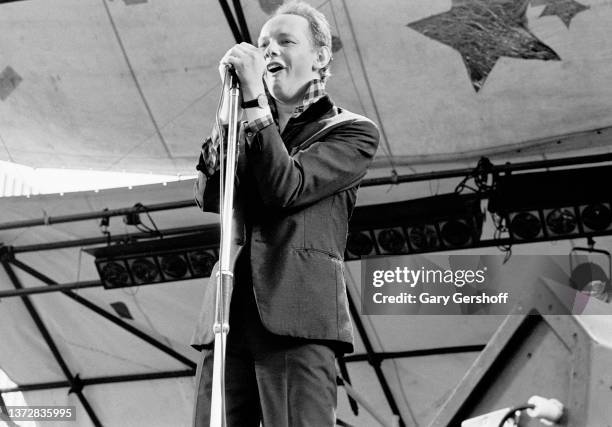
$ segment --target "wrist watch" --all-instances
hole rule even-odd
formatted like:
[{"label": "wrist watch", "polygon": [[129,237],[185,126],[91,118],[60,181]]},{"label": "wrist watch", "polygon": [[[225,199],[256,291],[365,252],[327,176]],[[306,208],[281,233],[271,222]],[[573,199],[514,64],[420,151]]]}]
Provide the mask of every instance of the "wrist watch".
[{"label": "wrist watch", "polygon": [[263,109],[267,107],[268,105],[268,100],[266,95],[262,93],[261,93],[254,99],[247,101],[243,101],[241,105],[241,108],[246,109],[251,108],[255,108],[255,107]]}]

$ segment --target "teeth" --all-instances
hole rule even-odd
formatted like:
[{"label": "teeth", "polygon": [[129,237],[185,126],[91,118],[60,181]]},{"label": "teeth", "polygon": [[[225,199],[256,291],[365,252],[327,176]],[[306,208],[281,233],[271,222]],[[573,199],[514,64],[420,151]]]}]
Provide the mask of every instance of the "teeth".
[{"label": "teeth", "polygon": [[269,72],[274,73],[282,69],[283,68],[281,65],[277,64],[268,64],[267,69]]}]

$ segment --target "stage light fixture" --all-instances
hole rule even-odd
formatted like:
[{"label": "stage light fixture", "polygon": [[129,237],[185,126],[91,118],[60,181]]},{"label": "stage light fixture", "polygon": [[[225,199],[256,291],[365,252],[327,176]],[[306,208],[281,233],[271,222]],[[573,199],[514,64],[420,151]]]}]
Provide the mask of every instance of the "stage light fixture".
[{"label": "stage light fixture", "polygon": [[601,266],[592,262],[585,262],[578,265],[572,270],[570,280],[570,286],[579,291],[604,301],[608,301],[608,291],[610,280]]},{"label": "stage light fixture", "polygon": [[413,227],[409,227],[408,230],[409,241],[411,245],[415,250],[419,250],[424,251],[434,249],[439,247],[438,233],[433,225],[423,224],[425,225],[418,225]]},{"label": "stage light fixture", "polygon": [[606,286],[607,288],[606,282],[599,280],[595,280],[586,284],[583,288],[581,292],[585,294],[598,299],[607,303],[609,299],[608,291],[607,293]]},{"label": "stage light fixture", "polygon": [[546,225],[551,232],[556,235],[565,235],[574,232],[577,228],[577,221],[575,213],[571,207],[554,209],[545,211]]},{"label": "stage light fixture", "polygon": [[218,258],[219,230],[218,226],[213,226],[207,231],[170,238],[157,238],[152,240],[87,249],[95,258],[95,263],[102,282],[106,288],[116,288],[182,280],[204,277],[209,277],[215,263]]},{"label": "stage light fixture", "polygon": [[187,253],[190,264],[192,266],[194,275],[200,277],[209,277],[211,274],[217,259],[210,251],[200,249],[198,250],[191,251]]},{"label": "stage light fixture", "polygon": [[611,280],[612,274],[612,255],[608,250],[595,248],[595,242],[592,238],[588,238],[589,247],[574,247],[569,255],[570,274],[569,285],[576,290],[605,302],[609,302],[609,297],[612,292],[612,287]]},{"label": "stage light fixture", "polygon": [[104,282],[114,287],[120,287],[125,286],[129,284],[131,279],[130,280],[129,274],[124,262],[120,262],[110,261],[110,262],[99,263],[99,270],[101,278]]},{"label": "stage light fixture", "polygon": [[489,199],[488,210],[505,219],[511,239],[524,242],[607,234],[612,234],[612,211],[610,203],[612,199],[612,192],[608,187],[600,183],[609,181],[612,174],[612,166],[597,166],[599,167],[579,168],[530,173],[507,174],[494,177],[494,188]]},{"label": "stage light fixture", "polygon": [[345,259],[350,260],[368,256],[418,253],[467,247],[479,241],[482,230],[483,214],[480,208],[480,199],[478,194],[463,195],[452,193],[425,198],[393,203],[358,207],[353,214],[349,226],[350,232],[348,238]]},{"label": "stage light fixture", "polygon": [[401,228],[386,228],[388,229],[377,230],[376,235],[376,239],[379,244],[381,252],[390,254],[401,253],[405,251],[406,247],[406,240],[404,236]]},{"label": "stage light fixture", "polygon": [[510,228],[519,239],[528,240],[534,239],[541,235],[542,231],[541,222],[537,211],[527,211],[525,212],[520,212],[512,214],[510,220]]},{"label": "stage light fixture", "polygon": [[454,219],[442,223],[440,232],[443,240],[447,245],[455,247],[461,247],[467,245],[470,241],[472,233],[471,227],[464,219]]},{"label": "stage light fixture", "polygon": [[157,282],[161,280],[161,276],[159,272],[159,267],[155,263],[154,258],[150,257],[144,257],[128,260],[128,263],[133,276],[135,282],[139,284],[144,283],[150,283]]},{"label": "stage light fixture", "polygon": [[581,213],[580,215],[586,229],[592,231],[602,231],[610,227],[612,220],[612,212],[608,203],[595,203],[591,205],[581,206]]},{"label": "stage light fixture", "polygon": [[358,231],[349,233],[347,240],[347,247],[346,247],[348,258],[354,259],[375,254],[374,247],[373,239],[369,236],[369,232],[365,231]]},{"label": "stage light fixture", "polygon": [[180,254],[168,254],[160,257],[160,262],[162,273],[170,279],[180,279],[184,277],[188,274],[188,268],[186,259]]}]

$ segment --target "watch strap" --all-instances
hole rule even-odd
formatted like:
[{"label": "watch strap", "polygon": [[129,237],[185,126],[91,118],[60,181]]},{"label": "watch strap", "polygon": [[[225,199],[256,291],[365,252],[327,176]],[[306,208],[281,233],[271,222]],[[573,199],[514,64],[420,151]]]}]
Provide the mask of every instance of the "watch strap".
[{"label": "watch strap", "polygon": [[265,108],[268,104],[268,100],[267,96],[263,93],[260,93],[257,97],[251,100],[242,102],[241,106],[243,109],[259,107],[257,108]]},{"label": "watch strap", "polygon": [[243,101],[241,105],[241,108],[245,109],[259,107],[259,99],[257,96],[256,98],[248,101]]}]

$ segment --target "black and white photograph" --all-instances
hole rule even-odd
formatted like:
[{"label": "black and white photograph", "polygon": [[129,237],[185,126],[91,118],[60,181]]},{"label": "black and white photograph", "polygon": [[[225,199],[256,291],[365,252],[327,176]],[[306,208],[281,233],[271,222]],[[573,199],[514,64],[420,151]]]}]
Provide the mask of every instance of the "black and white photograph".
[{"label": "black and white photograph", "polygon": [[612,0],[0,0],[0,427],[612,427]]}]

